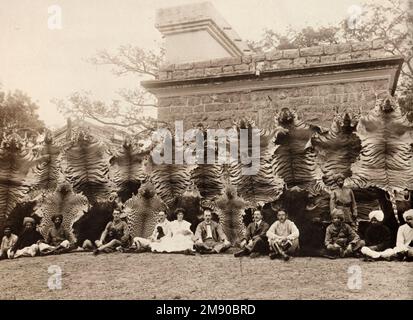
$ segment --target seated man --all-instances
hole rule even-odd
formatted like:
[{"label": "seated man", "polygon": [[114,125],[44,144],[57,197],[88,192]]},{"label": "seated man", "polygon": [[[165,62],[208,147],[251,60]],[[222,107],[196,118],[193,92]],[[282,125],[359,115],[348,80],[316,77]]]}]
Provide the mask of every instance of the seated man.
[{"label": "seated man", "polygon": [[94,255],[98,255],[98,254],[103,252],[107,253],[112,252],[116,250],[122,251],[122,248],[128,248],[130,244],[130,237],[129,228],[126,222],[122,219],[126,218],[126,214],[121,214],[119,210],[114,210],[113,215],[113,220],[108,223],[105,228],[101,235],[100,240],[96,240],[95,243],[97,247],[93,252]]},{"label": "seated man", "polygon": [[23,221],[24,230],[22,231],[13,247],[8,250],[8,257],[11,259],[21,257],[25,257],[29,256],[33,257],[36,256],[39,251],[39,247],[38,244],[42,241],[44,241],[44,239],[40,233],[35,229],[36,222],[33,218],[29,217],[25,217]]},{"label": "seated man", "polygon": [[396,241],[396,247],[392,249],[388,249],[381,253],[380,252],[380,256],[386,259],[397,258],[401,259],[405,259],[408,261],[413,261],[413,209],[409,209],[403,213],[403,217],[406,223],[400,226],[398,229]]},{"label": "seated man", "polygon": [[54,214],[51,218],[53,225],[47,232],[46,239],[46,243],[40,243],[39,245],[40,255],[56,254],[60,253],[67,252],[73,247],[74,240],[71,234],[62,226],[63,218],[63,214]]},{"label": "seated man", "polygon": [[367,259],[371,258],[376,259],[380,257],[380,252],[391,247],[391,235],[390,231],[387,226],[383,225],[382,222],[384,218],[384,213],[380,210],[375,210],[369,213],[369,218],[370,222],[365,232],[365,246],[361,248],[361,252],[365,255]]},{"label": "seated man", "polygon": [[269,255],[271,259],[275,259],[276,257],[281,256],[285,262],[290,259],[290,255],[295,254],[299,247],[299,231],[294,222],[288,219],[286,212],[280,209],[277,214],[277,218],[278,220],[274,222],[266,233],[271,251]]},{"label": "seated man", "polygon": [[245,238],[241,242],[241,246],[242,250],[234,254],[235,257],[239,257],[248,255],[252,258],[258,257],[261,254],[268,254],[268,240],[266,234],[269,228],[269,226],[266,222],[262,220],[262,214],[260,210],[256,209],[253,216],[254,221],[249,224],[246,230]]},{"label": "seated man", "polygon": [[157,221],[158,221],[154,228],[153,232],[149,238],[135,237],[133,240],[133,244],[132,246],[137,252],[150,251],[153,243],[160,243],[163,237],[171,237],[171,233],[170,222],[166,219],[166,215],[165,211],[159,211]]},{"label": "seated man", "polygon": [[17,235],[13,234],[11,230],[11,226],[7,225],[6,225],[4,229],[4,235],[1,242],[0,251],[0,260],[2,259],[6,259],[7,257],[7,251],[12,248],[18,239]]},{"label": "seated man", "polygon": [[334,258],[338,256],[343,257],[349,256],[357,252],[361,247],[365,245],[364,241],[360,240],[358,235],[348,224],[344,223],[344,212],[340,209],[335,209],[332,214],[332,223],[328,226],[326,230],[325,241],[325,245],[328,252],[331,256],[328,256]]},{"label": "seated man", "polygon": [[219,253],[223,252],[228,249],[231,245],[223,231],[222,226],[218,223],[212,220],[212,213],[210,209],[204,209],[204,221],[200,222],[197,227],[195,233],[195,248],[198,252],[202,254],[211,253]]}]

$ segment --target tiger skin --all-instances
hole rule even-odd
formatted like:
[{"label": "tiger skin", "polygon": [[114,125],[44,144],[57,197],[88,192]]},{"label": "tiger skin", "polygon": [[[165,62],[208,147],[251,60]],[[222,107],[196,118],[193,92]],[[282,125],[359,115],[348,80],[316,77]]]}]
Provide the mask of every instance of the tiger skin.
[{"label": "tiger skin", "polygon": [[[273,173],[273,155],[275,151],[275,146],[271,141],[274,136],[274,132],[271,130],[259,130],[260,137],[259,154],[259,159],[252,160],[260,165],[257,173],[250,175],[242,174],[242,168],[250,165],[246,164],[242,164],[241,161],[232,162],[228,167],[229,176],[231,183],[235,185],[240,196],[247,201],[251,202],[255,207],[259,203],[263,202],[266,203],[274,201],[278,199],[282,192],[284,184],[282,179],[281,179]],[[256,127],[254,121],[247,119],[242,119],[239,121],[234,123],[234,128],[239,135],[240,129],[246,129],[251,130]],[[250,143],[248,154],[253,155],[251,151],[252,146]]]},{"label": "tiger skin", "polygon": [[56,189],[58,182],[63,180],[60,164],[60,156],[61,154],[59,146],[55,144],[52,133],[49,130],[45,135],[43,143],[38,150],[36,157],[38,164],[31,169],[26,180],[30,186],[30,197],[35,198],[42,194],[52,192]]},{"label": "tiger skin", "polygon": [[282,178],[289,189],[296,186],[304,189],[314,184],[316,180],[320,180],[322,174],[317,170],[316,161],[316,156],[311,145],[311,138],[314,132],[321,132],[320,128],[305,123],[297,118],[296,114],[292,112],[287,108],[283,108],[275,119],[276,123],[274,143],[276,147],[274,152],[273,167],[274,174]]},{"label": "tiger skin", "polygon": [[351,166],[356,160],[361,149],[361,143],[359,138],[355,132],[357,121],[355,117],[351,117],[347,112],[344,115],[336,114],[333,120],[330,130],[322,133],[316,134],[311,138],[311,143],[315,150],[317,157],[317,164],[320,168],[323,174],[322,178],[326,186],[329,187],[333,186],[334,182],[334,178],[337,174],[341,174],[347,177],[351,176]]},{"label": "tiger skin", "polygon": [[92,203],[106,200],[109,195],[109,189],[108,172],[109,168],[104,146],[88,132],[85,130],[80,130],[76,136],[72,140],[70,144],[65,151],[65,175],[72,184],[73,188],[76,192],[82,192],[88,199]]},{"label": "tiger skin", "polygon": [[395,191],[408,190],[413,190],[413,124],[403,115],[397,102],[392,96],[388,95],[377,99],[375,106],[367,115],[362,116],[357,127],[357,134],[361,141],[361,149],[359,160],[352,165],[351,169],[353,174],[349,181],[359,188],[377,187],[387,192],[391,201],[396,221],[398,221],[397,206],[395,195]]},{"label": "tiger skin", "polygon": [[29,149],[25,147],[23,138],[16,134],[11,134],[3,139],[0,148],[0,233],[2,231],[9,215],[19,202],[25,201],[25,194],[28,190],[28,186],[25,181],[30,169],[37,163]]},{"label": "tiger skin", "polygon": [[149,153],[149,150],[143,149],[138,145],[132,142],[131,138],[126,137],[120,147],[115,151],[113,156],[109,160],[110,165],[109,176],[117,188],[117,193],[123,203],[134,194],[135,194],[140,186],[141,182],[145,177],[145,173],[143,169],[143,162],[145,158]]}]

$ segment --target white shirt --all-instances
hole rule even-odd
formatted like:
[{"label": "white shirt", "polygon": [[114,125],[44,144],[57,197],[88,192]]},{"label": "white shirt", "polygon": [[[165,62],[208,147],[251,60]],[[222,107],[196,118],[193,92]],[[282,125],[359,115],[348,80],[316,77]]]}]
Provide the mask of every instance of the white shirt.
[{"label": "white shirt", "polygon": [[413,228],[412,228],[406,223],[399,227],[397,234],[396,247],[406,249],[413,248],[408,245],[413,241]]},{"label": "white shirt", "polygon": [[207,233],[206,238],[213,238],[212,233],[211,226],[210,224],[206,224],[206,231]]},{"label": "white shirt", "polygon": [[273,223],[267,232],[267,236],[269,240],[277,239],[281,239],[285,237],[289,240],[294,240],[299,238],[299,231],[295,224],[290,220],[287,219],[284,223],[278,220]]}]

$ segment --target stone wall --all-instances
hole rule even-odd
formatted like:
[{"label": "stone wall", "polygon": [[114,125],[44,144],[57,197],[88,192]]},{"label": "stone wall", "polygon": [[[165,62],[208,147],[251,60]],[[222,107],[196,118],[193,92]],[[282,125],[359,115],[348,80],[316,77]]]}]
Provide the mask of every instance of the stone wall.
[{"label": "stone wall", "polygon": [[389,56],[384,47],[384,42],[380,40],[373,41],[310,47],[301,49],[276,50],[267,54],[253,55],[248,55],[240,57],[235,57],[175,65],[174,64],[163,66],[158,75],[158,80],[175,80],[190,79],[202,77],[210,77],[248,72],[265,71],[280,69],[300,68],[318,65],[341,62],[345,62],[378,58]]},{"label": "stone wall", "polygon": [[276,89],[242,93],[237,92],[208,95],[187,96],[161,99],[159,103],[159,120],[170,122],[177,120],[182,120],[190,126],[194,126],[200,123],[207,124],[214,128],[226,128],[231,126],[233,120],[240,117],[249,117],[254,119],[257,124],[264,125],[271,121],[276,111],[286,107],[296,110],[301,117],[315,124],[329,126],[334,114],[335,110],[340,112],[346,110],[356,112],[368,110],[374,106],[376,92],[387,92],[387,84],[385,80],[354,83],[303,87],[299,88]]},{"label": "stone wall", "polygon": [[329,126],[335,111],[365,112],[374,106],[376,95],[383,92],[394,91],[402,61],[400,57],[391,56],[386,52],[381,40],[352,43],[276,51],[263,55],[256,55],[219,59],[185,64],[164,66],[159,72],[157,80],[143,82],[144,86],[158,97],[158,118],[163,121],[184,120],[187,127],[201,123],[216,128],[228,128],[236,117],[253,117],[258,125],[262,126],[271,121],[274,113],[281,108],[286,107],[296,110],[305,119],[315,124]]}]

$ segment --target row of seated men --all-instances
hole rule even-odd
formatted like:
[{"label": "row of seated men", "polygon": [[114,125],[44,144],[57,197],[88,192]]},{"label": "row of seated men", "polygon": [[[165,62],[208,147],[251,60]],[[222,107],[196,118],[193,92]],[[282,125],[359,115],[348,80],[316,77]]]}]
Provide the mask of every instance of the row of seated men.
[{"label": "row of seated men", "polygon": [[[94,242],[86,239],[79,247],[72,236],[62,225],[63,217],[60,213],[52,217],[53,225],[48,231],[45,239],[36,229],[36,221],[30,217],[24,218],[23,225],[24,229],[19,236],[13,234],[10,226],[5,227],[0,249],[0,258],[7,258],[11,259],[26,256],[57,254],[77,250],[93,250],[94,255],[116,251],[141,252],[149,251],[163,253],[182,253],[193,255],[197,250],[200,254],[219,253],[226,251],[231,245],[220,224],[212,220],[212,211],[204,208],[203,221],[198,224],[194,234],[191,230],[191,224],[184,219],[185,213],[184,209],[176,209],[176,218],[173,222],[168,220],[164,211],[159,212],[156,226],[149,238],[131,237],[125,215],[118,210],[114,211],[112,220],[106,226],[99,239]],[[396,247],[391,248],[391,235],[389,230],[382,222],[385,214],[380,210],[374,210],[369,215],[370,223],[362,240],[350,224],[345,223],[344,214],[341,209],[335,209],[332,214],[332,222],[326,229],[324,245],[327,258],[333,258],[363,255],[367,260],[384,259],[412,260],[413,254],[413,208],[403,214],[406,223],[400,226],[397,233]],[[286,261],[298,253],[300,249],[299,242],[300,232],[295,223],[289,219],[285,211],[277,211],[277,219],[271,226],[264,221],[260,208],[253,211],[253,222],[247,226],[245,235],[240,244],[241,250],[235,253],[235,257],[248,256],[252,258],[267,254],[272,259],[280,258]]]}]

